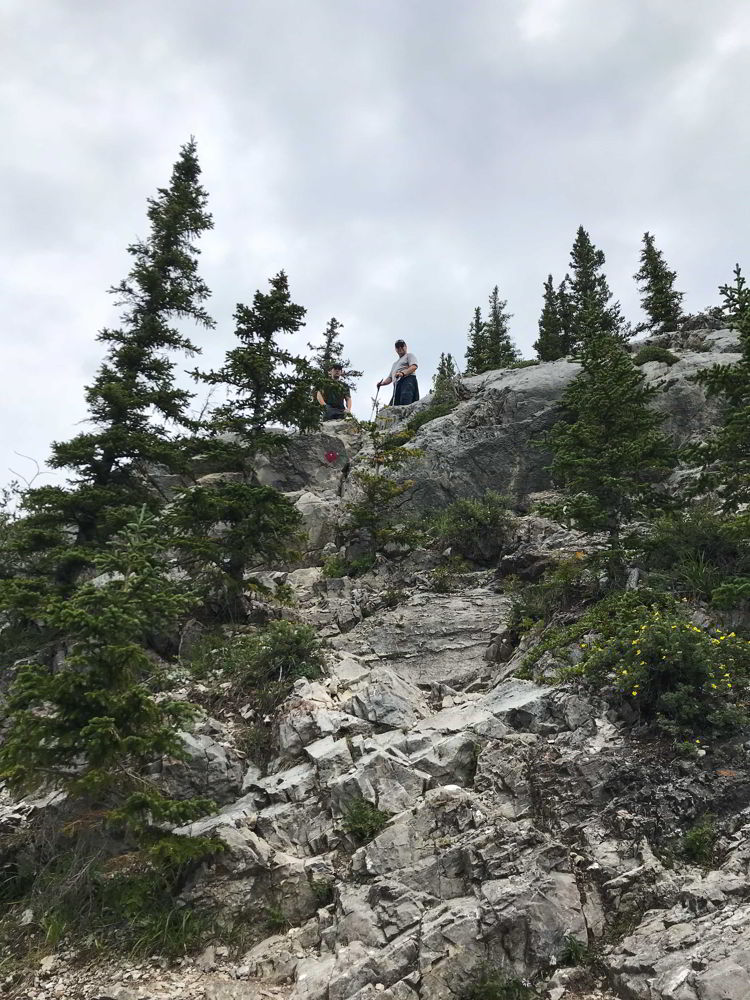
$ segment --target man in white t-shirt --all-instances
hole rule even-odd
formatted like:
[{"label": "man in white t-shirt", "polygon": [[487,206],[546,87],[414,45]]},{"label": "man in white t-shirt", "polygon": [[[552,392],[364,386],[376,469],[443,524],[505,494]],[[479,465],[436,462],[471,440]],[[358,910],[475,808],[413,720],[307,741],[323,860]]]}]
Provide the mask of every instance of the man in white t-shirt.
[{"label": "man in white t-shirt", "polygon": [[418,367],[416,356],[408,351],[406,343],[402,340],[396,340],[395,347],[398,357],[392,366],[389,376],[377,383],[377,388],[393,383],[394,388],[391,406],[407,405],[420,399],[418,385],[415,373]]}]

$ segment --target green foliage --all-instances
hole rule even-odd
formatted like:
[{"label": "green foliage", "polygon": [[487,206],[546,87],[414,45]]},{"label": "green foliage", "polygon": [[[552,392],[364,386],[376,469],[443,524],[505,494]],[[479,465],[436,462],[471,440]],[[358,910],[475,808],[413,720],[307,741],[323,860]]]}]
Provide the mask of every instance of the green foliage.
[{"label": "green foliage", "polygon": [[228,620],[240,620],[244,616],[243,579],[247,568],[256,557],[271,561],[287,557],[301,520],[292,504],[276,490],[259,484],[255,471],[256,456],[276,451],[284,447],[285,437],[269,427],[291,427],[304,432],[318,427],[322,411],[314,395],[320,384],[320,372],[310,362],[279,345],[278,336],[296,334],[304,322],[305,309],[292,302],[286,274],[282,271],[271,279],[269,293],[255,292],[252,308],[239,303],[235,311],[237,346],[227,352],[223,366],[217,371],[193,373],[204,383],[225,388],[231,399],[215,410],[204,427],[204,436],[194,441],[194,449],[224,469],[241,473],[240,481],[218,480],[186,492],[174,506],[174,519],[182,534],[181,550],[188,555],[190,573],[223,583]]},{"label": "green foliage", "polygon": [[[71,487],[47,486],[27,491],[23,499],[24,520],[19,524],[20,544],[25,551],[51,550],[59,577],[70,583],[78,569],[88,562],[90,548],[102,544],[128,522],[133,508],[147,503],[153,510],[162,500],[148,478],[148,467],[159,466],[172,473],[186,471],[185,453],[169,429],[194,427],[187,410],[192,394],[176,387],[173,377],[178,355],[193,355],[197,349],[182,331],[185,319],[207,328],[214,326],[203,305],[210,292],[198,273],[195,239],[213,226],[206,208],[207,197],[201,185],[195,142],[191,141],[183,147],[172,172],[170,184],[148,202],[149,235],[127,247],[133,262],[129,275],[111,290],[123,307],[120,326],[101,330],[98,339],[108,347],[106,358],[86,393],[91,428],[67,442],[53,444],[50,466],[72,471],[73,483]],[[75,530],[75,551],[70,551],[69,526]]]},{"label": "green foliage", "polygon": [[323,343],[316,347],[311,344],[307,345],[313,352],[312,362],[317,371],[327,376],[332,367],[339,367],[342,371],[342,376],[348,383],[361,376],[362,372],[352,370],[350,360],[344,357],[343,346],[340,339],[343,325],[333,316],[329,321],[323,335]]},{"label": "green foliage", "polygon": [[718,839],[715,816],[707,814],[681,837],[678,847],[678,854],[687,861],[707,867],[713,867],[716,860],[716,847]]},{"label": "green foliage", "polygon": [[445,402],[446,403],[432,404],[419,410],[410,417],[408,426],[410,431],[415,433],[422,427],[428,423],[440,417],[448,415],[455,409],[457,404]]},{"label": "green foliage", "polygon": [[652,576],[679,595],[724,604],[721,599],[726,583],[743,576],[750,576],[750,547],[743,530],[737,531],[737,519],[722,517],[709,504],[701,503],[678,511],[670,512],[654,520],[637,542],[642,563]]},{"label": "green foliage", "polygon": [[457,367],[451,354],[441,353],[436,373],[433,378],[432,399],[431,407],[454,407],[458,400],[457,384],[459,375]]},{"label": "green foliage", "polygon": [[229,620],[242,620],[245,616],[244,579],[247,566],[261,559],[266,565],[291,557],[300,534],[301,516],[290,500],[274,488],[244,481],[223,481],[207,486],[198,485],[182,493],[171,506],[167,520],[176,534],[174,540],[180,566],[186,571],[205,597],[215,599],[224,612],[223,617]]},{"label": "green foliage", "polygon": [[530,983],[514,975],[496,967],[487,965],[482,967],[477,978],[468,985],[461,996],[463,1000],[534,1000],[538,995]]},{"label": "green foliage", "polygon": [[482,321],[480,308],[476,308],[469,332],[469,343],[466,354],[466,375],[482,374],[487,371],[508,367],[520,359],[520,353],[513,343],[509,330],[509,321],[512,315],[507,312],[507,300],[499,300],[499,289],[496,285],[490,294],[487,320]]},{"label": "green foliage", "polygon": [[[174,959],[198,948],[215,929],[215,915],[178,902],[177,896],[189,873],[201,862],[225,849],[223,843],[205,838],[182,838],[171,835],[158,836],[149,848],[109,856],[103,848],[101,832],[94,839],[85,835],[59,840],[42,840],[26,853],[20,852],[13,864],[15,893],[9,895],[6,881],[3,894],[7,912],[0,924],[0,939],[6,953],[14,953],[18,958],[56,947],[63,939],[75,944],[78,950],[97,952],[104,948],[133,957],[159,954]],[[28,909],[33,914],[32,924],[21,929],[18,916]]]},{"label": "green foliage", "polygon": [[650,362],[657,362],[664,363],[670,366],[676,363],[679,359],[672,352],[665,348],[654,345],[649,345],[641,347],[632,360],[638,367]]},{"label": "green foliage", "polygon": [[328,557],[323,566],[323,575],[328,578],[355,577],[363,575],[376,565],[375,554],[367,553],[348,561],[339,555]]},{"label": "green foliage", "polygon": [[674,465],[675,459],[668,440],[660,429],[663,417],[650,406],[656,390],[647,384],[644,376],[615,337],[600,335],[586,338],[582,353],[582,370],[566,389],[563,399],[564,418],[547,435],[546,441],[553,451],[552,475],[562,489],[561,501],[545,506],[545,512],[562,521],[569,520],[585,532],[607,532],[610,557],[610,572],[617,579],[623,568],[620,541],[622,526],[638,517],[651,513],[667,502],[659,485]]},{"label": "green foliage", "polygon": [[562,307],[568,314],[569,350],[577,352],[584,348],[589,340],[605,334],[620,340],[626,339],[627,332],[621,313],[619,302],[611,302],[612,294],[602,269],[605,263],[605,253],[595,247],[586,231],[580,226],[571,253],[570,265],[573,276],[569,281],[565,294],[569,297]]},{"label": "green foliage", "polygon": [[387,825],[389,818],[388,814],[383,812],[365,799],[361,798],[353,800],[345,811],[342,824],[345,831],[353,835],[356,840],[361,844],[367,843],[379,834]]},{"label": "green foliage", "polygon": [[564,357],[569,354],[571,349],[570,336],[570,331],[565,324],[565,318],[561,305],[561,291],[555,288],[551,273],[544,285],[543,307],[538,326],[539,330],[539,336],[533,346],[540,361],[554,361]]},{"label": "green foliage", "polygon": [[549,621],[556,612],[565,611],[602,596],[603,588],[596,559],[586,556],[581,552],[570,558],[563,559],[547,570],[539,581],[529,584],[515,586],[510,622],[517,627],[525,622]]},{"label": "green foliage", "polygon": [[327,659],[325,651],[313,628],[281,619],[254,630],[247,627],[227,634],[206,635],[192,650],[185,664],[198,680],[213,678],[230,681],[231,689],[220,688],[215,697],[223,703],[231,697],[240,705],[250,705],[250,722],[240,738],[244,752],[255,762],[263,764],[273,757],[276,747],[275,733],[271,721],[278,708],[290,693],[295,681],[301,678],[316,679],[323,673]]},{"label": "green foliage", "polygon": [[564,966],[570,966],[575,967],[587,965],[591,959],[591,954],[587,943],[580,940],[572,934],[567,934],[563,941],[563,949],[560,958],[560,963]]},{"label": "green foliage", "polygon": [[517,521],[508,508],[508,499],[494,491],[487,491],[480,499],[463,499],[455,502],[438,514],[434,521],[433,533],[439,547],[449,547],[465,558],[482,563],[493,563],[507,546]]},{"label": "green foliage", "polygon": [[749,722],[746,699],[750,689],[750,643],[734,634],[696,626],[674,605],[666,608],[656,606],[643,610],[639,623],[632,615],[621,616],[610,624],[600,623],[600,637],[586,648],[584,657],[575,672],[594,686],[604,689],[615,702],[630,704],[646,722],[654,722],[665,731],[681,736],[730,733]]},{"label": "green foliage", "polygon": [[390,475],[421,454],[420,450],[405,447],[414,434],[410,427],[395,434],[387,433],[387,417],[362,426],[369,435],[371,451],[365,460],[367,464],[366,469],[357,470],[353,477],[359,488],[359,499],[346,505],[348,520],[347,528],[351,532],[365,532],[370,538],[374,547],[389,539],[388,530],[395,518],[407,505],[409,492],[413,484],[410,480],[398,481]]},{"label": "green foliage", "polygon": [[169,578],[164,564],[165,544],[158,523],[143,513],[93,559],[102,578],[79,586],[66,600],[55,594],[42,598],[33,616],[65,641],[66,661],[53,672],[35,661],[21,666],[11,687],[7,705],[10,727],[0,753],[0,772],[14,789],[34,789],[51,780],[94,803],[106,804],[111,814],[136,825],[146,819],[185,822],[206,807],[204,802],[176,803],[165,798],[138,776],[146,765],[164,754],[179,757],[182,751],[177,732],[192,715],[192,706],[151,693],[159,672],[144,646],[148,635],[165,630],[186,615],[193,598]]},{"label": "green foliage", "polygon": [[653,235],[646,231],[643,237],[643,245],[640,259],[641,267],[634,277],[641,289],[641,305],[648,318],[650,328],[662,330],[677,330],[682,314],[681,303],[684,294],[675,290],[676,272],[669,269],[664,259],[663,253],[656,248]]},{"label": "green foliage", "polygon": [[433,590],[439,593],[448,593],[457,589],[460,585],[465,574],[469,571],[469,566],[462,557],[452,556],[444,563],[430,572],[430,581]]}]

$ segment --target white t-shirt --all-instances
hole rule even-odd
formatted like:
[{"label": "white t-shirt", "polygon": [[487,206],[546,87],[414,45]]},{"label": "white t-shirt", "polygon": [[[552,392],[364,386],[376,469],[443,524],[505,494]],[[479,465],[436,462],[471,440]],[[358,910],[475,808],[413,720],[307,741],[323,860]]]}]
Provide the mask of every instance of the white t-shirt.
[{"label": "white t-shirt", "polygon": [[397,371],[407,368],[413,365],[417,367],[417,360],[415,354],[408,352],[396,359],[392,366],[390,374],[390,378],[392,379]]}]

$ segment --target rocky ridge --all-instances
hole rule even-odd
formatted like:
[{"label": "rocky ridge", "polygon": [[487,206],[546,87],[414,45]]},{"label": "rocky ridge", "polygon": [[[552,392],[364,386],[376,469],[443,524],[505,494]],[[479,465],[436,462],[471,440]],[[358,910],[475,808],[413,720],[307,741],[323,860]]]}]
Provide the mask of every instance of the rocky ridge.
[{"label": "rocky ridge", "polygon": [[[228,935],[241,920],[275,926],[238,957],[221,941],[175,971],[156,964],[74,972],[60,959],[44,968],[22,996],[125,1000],[177,997],[223,1000],[281,996],[296,1000],[445,1000],[459,996],[485,964],[510,970],[551,1000],[594,996],[630,1000],[746,1000],[750,992],[750,767],[711,758],[676,759],[632,737],[629,727],[601,702],[569,687],[540,684],[514,676],[522,659],[503,642],[510,601],[491,571],[465,575],[460,592],[435,594],[429,575],[436,556],[418,548],[404,561],[396,550],[361,578],[325,579],[318,565],[322,556],[337,551],[335,527],[363,444],[355,428],[342,427],[324,434],[290,438],[282,458],[260,470],[264,480],[294,496],[311,540],[301,564],[284,572],[257,569],[256,579],[272,588],[285,583],[295,596],[290,615],[315,626],[331,645],[327,675],[319,681],[299,680],[277,719],[279,754],[264,773],[244,759],[234,744],[231,709],[206,718],[186,738],[190,761],[165,767],[163,779],[188,794],[209,792],[222,807],[178,832],[220,838],[227,849],[201,868],[183,891],[186,903],[220,910]],[[463,380],[463,400],[454,412],[422,426],[413,442],[424,454],[410,471],[416,504],[427,508],[495,488],[512,496],[521,512],[512,569],[533,572],[560,553],[572,554],[586,544],[580,536],[531,513],[534,493],[548,489],[545,454],[529,444],[534,435],[554,420],[560,396],[577,365],[558,362]],[[673,366],[650,362],[645,371],[663,390],[658,401],[679,441],[703,435],[715,417],[689,376],[705,365],[734,359],[732,334],[721,331],[694,338]],[[670,840],[708,812],[722,819],[721,865],[711,872],[670,858]],[[366,841],[347,830],[347,817],[364,802],[383,815],[384,826]],[[598,956],[593,968],[566,967],[573,941]],[[389,415],[397,424],[428,402]],[[34,806],[11,805],[20,823]]]}]

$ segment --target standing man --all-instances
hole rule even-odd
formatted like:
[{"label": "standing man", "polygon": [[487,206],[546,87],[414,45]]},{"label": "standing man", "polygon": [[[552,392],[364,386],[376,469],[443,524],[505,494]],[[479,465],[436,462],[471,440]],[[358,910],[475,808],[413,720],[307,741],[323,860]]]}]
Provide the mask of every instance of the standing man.
[{"label": "standing man", "polygon": [[398,357],[392,366],[390,375],[376,384],[378,388],[393,383],[394,387],[391,405],[396,406],[409,404],[419,400],[419,389],[415,373],[418,367],[417,359],[413,353],[409,353],[405,341],[400,339],[395,342],[395,347]]},{"label": "standing man", "polygon": [[339,366],[335,365],[329,369],[328,374],[332,384],[325,388],[325,395],[319,390],[316,394],[317,401],[324,407],[323,421],[345,418],[351,413],[352,405],[351,393],[348,386],[342,380],[343,369]]}]

